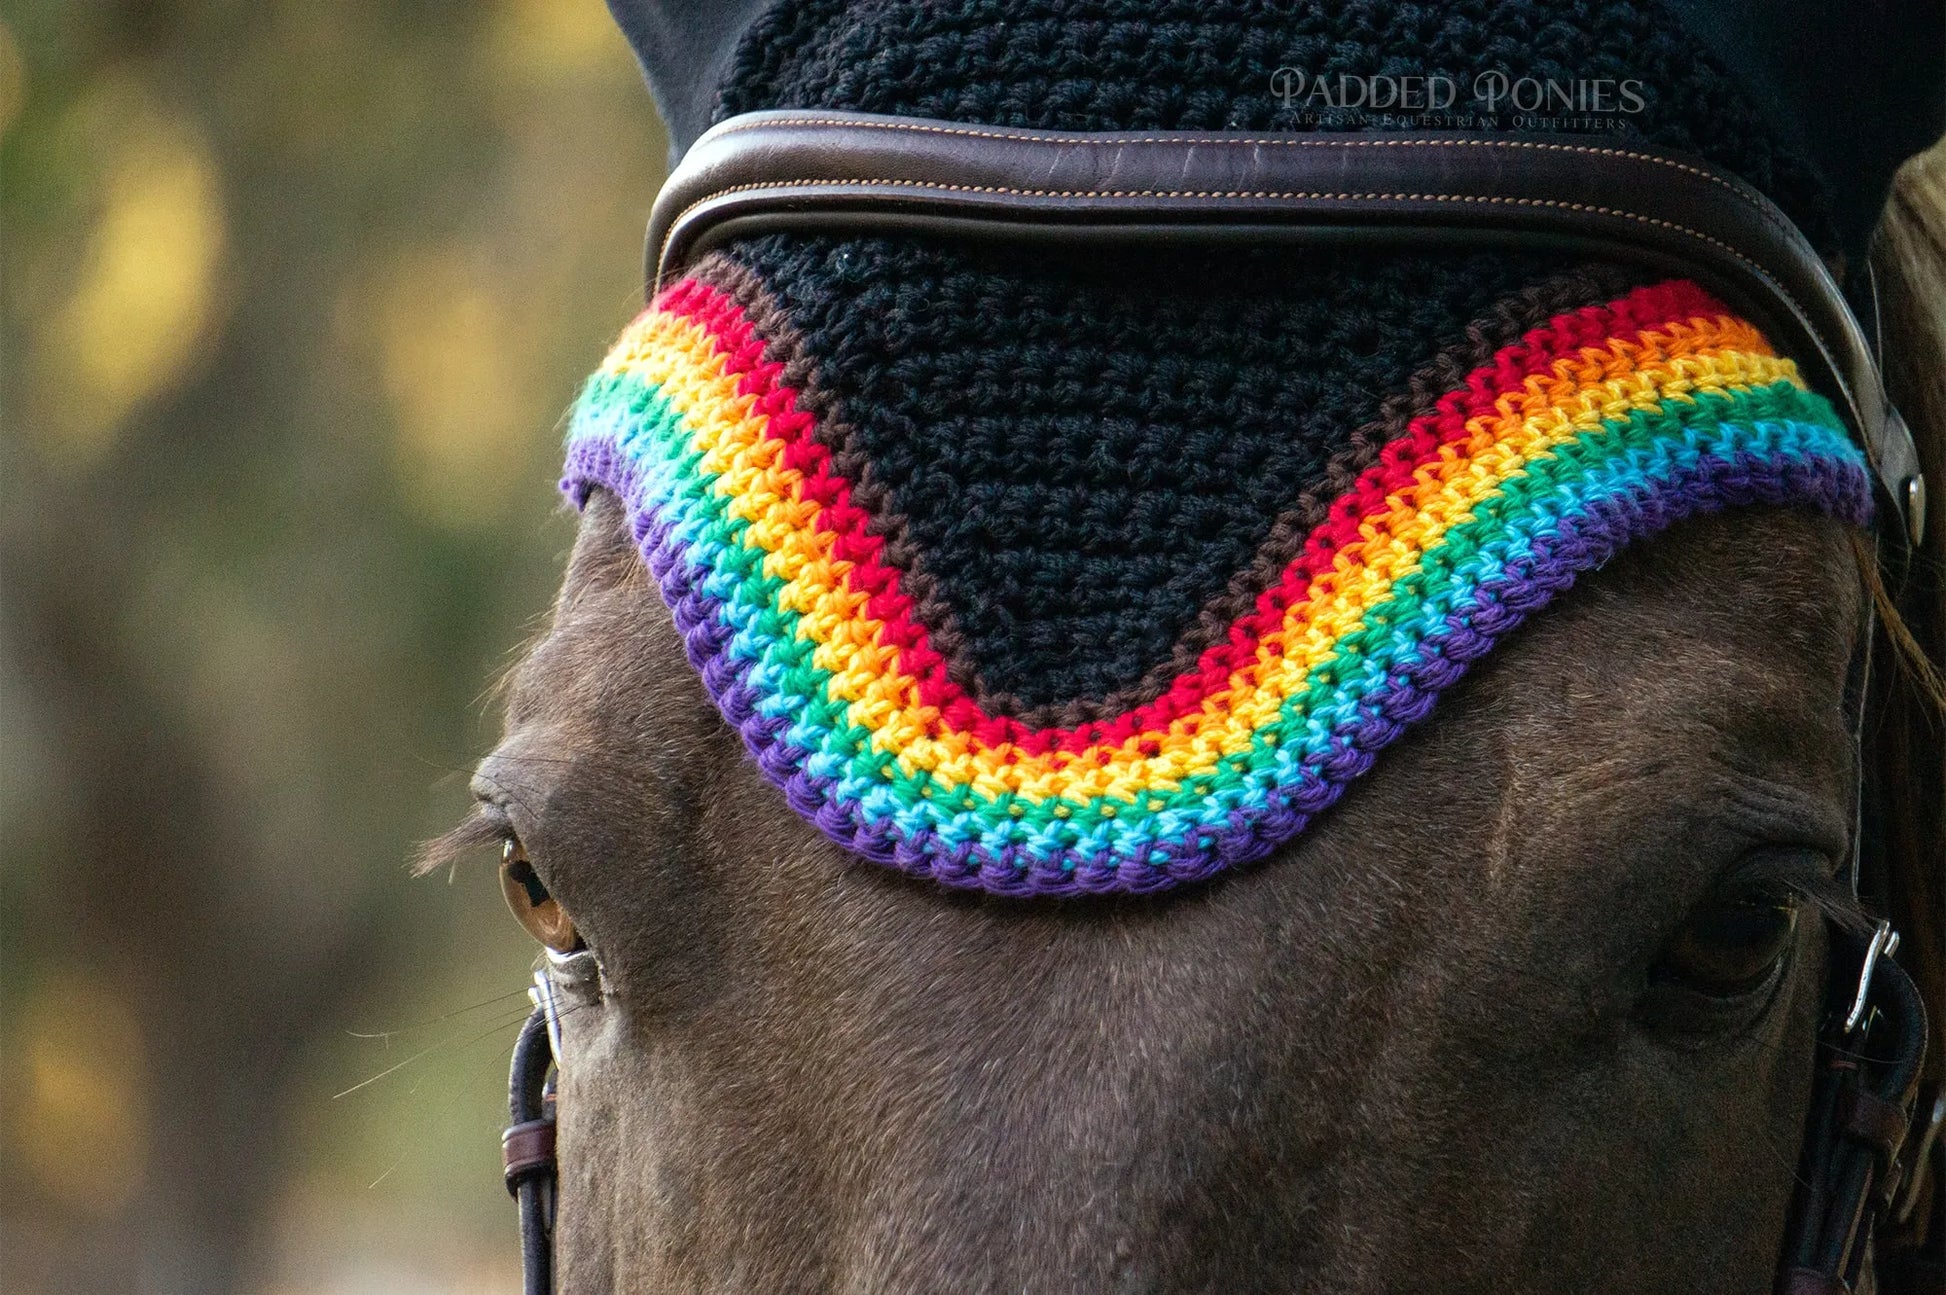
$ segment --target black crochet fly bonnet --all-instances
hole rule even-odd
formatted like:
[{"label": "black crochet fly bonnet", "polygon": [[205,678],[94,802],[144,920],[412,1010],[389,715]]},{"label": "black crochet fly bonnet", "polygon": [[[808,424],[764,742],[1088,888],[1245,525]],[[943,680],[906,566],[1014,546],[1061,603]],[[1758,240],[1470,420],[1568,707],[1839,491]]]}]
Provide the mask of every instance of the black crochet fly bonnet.
[{"label": "black crochet fly bonnet", "polygon": [[[940,881],[1014,894],[1157,889],[1268,853],[1321,812],[1482,652],[1603,555],[1692,511],[1758,501],[1809,503],[1856,521],[1870,506],[1836,420],[1743,324],[1690,286],[1557,253],[1157,247],[1041,250],[936,237],[792,233],[746,238],[708,255],[633,328],[585,393],[570,440],[569,491],[626,493],[644,549],[714,700],[797,810],[854,851]],[[780,107],[847,110],[1027,129],[1272,131],[1442,128],[1593,133],[1695,154],[1750,181],[1830,253],[1854,236],[1848,209],[1672,8],[1653,0],[1346,0],[1290,6],[1234,0],[781,0],[723,47],[712,117]],[[1654,401],[1608,425],[1613,445],[1568,445],[1619,362],[1689,406],[1707,392],[1707,426],[1672,423]],[[1505,398],[1535,404],[1495,451],[1528,467],[1469,495],[1427,486]],[[668,90],[669,64],[691,46],[671,7],[615,1],[679,130],[693,97]],[[1453,88],[1445,118],[1411,120],[1371,109],[1373,88],[1434,77]],[[1607,86],[1569,122],[1520,112],[1521,86]],[[1580,374],[1588,346],[1621,358]]]}]

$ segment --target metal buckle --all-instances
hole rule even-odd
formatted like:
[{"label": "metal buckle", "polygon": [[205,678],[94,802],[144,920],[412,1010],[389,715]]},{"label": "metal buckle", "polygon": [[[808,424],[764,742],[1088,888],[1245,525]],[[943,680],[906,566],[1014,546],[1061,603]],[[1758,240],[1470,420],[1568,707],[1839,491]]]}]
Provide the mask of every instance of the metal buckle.
[{"label": "metal buckle", "polygon": [[1901,939],[1888,920],[1880,920],[1876,926],[1863,958],[1854,998],[1843,1025],[1844,1035],[1851,1035],[1863,1024],[1868,1025],[1869,998],[1872,980],[1880,957],[1890,958],[1895,952]]},{"label": "metal buckle", "polygon": [[[1903,520],[1906,544],[1915,551],[1924,547],[1927,521],[1927,481],[1922,472],[1915,470],[1900,481],[1897,496],[1894,501]],[[1888,403],[1885,416],[1888,435],[1910,440],[1912,435],[1907,424],[1899,410]]]}]

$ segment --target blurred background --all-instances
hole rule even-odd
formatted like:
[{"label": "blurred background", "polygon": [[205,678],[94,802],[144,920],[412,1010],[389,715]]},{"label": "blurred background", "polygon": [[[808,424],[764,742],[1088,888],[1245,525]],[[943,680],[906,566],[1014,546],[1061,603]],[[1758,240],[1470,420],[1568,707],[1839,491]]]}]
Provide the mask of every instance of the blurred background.
[{"label": "blurred background", "polygon": [[458,819],[469,766],[496,735],[485,692],[545,610],[573,531],[554,493],[562,413],[640,299],[641,232],[666,149],[630,53],[598,0],[13,0],[0,23],[0,420],[0,1286],[9,1292],[489,1292],[518,1290],[515,1220],[498,1178],[505,1067],[534,947],[503,910],[490,859],[440,880],[407,877],[411,846]]}]

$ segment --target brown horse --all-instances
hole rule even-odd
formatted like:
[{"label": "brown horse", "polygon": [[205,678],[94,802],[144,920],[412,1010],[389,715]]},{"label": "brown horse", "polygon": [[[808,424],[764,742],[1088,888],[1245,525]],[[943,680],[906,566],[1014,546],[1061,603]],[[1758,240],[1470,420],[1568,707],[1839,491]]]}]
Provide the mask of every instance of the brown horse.
[{"label": "brown horse", "polygon": [[[1028,902],[948,894],[854,859],[795,814],[754,765],[699,683],[616,498],[590,499],[551,624],[509,679],[505,738],[478,770],[479,816],[430,852],[505,840],[518,912],[563,958],[557,1280],[562,1291],[1720,1292],[1769,1290],[1794,1179],[1825,992],[1825,914],[1856,917],[1833,875],[1849,851],[1857,752],[1847,731],[1846,675],[1871,597],[1853,538],[1837,523],[1793,510],[1749,509],[1684,522],[1588,576],[1479,665],[1329,813],[1262,863],[1163,897]],[[1937,156],[1905,172],[1876,244],[1892,390],[1914,424],[1932,481],[1946,478],[1946,175]],[[1941,800],[1939,740],[1909,677],[1885,682],[1864,755],[1889,838],[1932,870],[1864,878],[1866,901],[1895,918],[1939,1020]],[[1905,621],[1936,654],[1946,629],[1935,569]]]}]

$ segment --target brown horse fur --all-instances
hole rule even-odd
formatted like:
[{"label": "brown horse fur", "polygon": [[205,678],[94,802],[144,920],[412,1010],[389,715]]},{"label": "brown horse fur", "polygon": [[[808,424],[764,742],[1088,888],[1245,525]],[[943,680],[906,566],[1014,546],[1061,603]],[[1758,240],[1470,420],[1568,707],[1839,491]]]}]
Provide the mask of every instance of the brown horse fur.
[{"label": "brown horse fur", "polygon": [[[1663,946],[1710,897],[1755,883],[1818,892],[1848,848],[1854,756],[1844,727],[1843,680],[1864,605],[1846,534],[1805,513],[1753,510],[1685,523],[1594,573],[1485,661],[1327,817],[1270,860],[1218,883],[1160,899],[1032,904],[949,895],[849,858],[786,808],[707,701],[611,498],[587,508],[551,627],[510,679],[506,738],[479,770],[482,822],[451,839],[515,833],[600,960],[601,988],[575,991],[563,1026],[558,1281],[561,1291],[874,1292],[1759,1292],[1769,1290],[1793,1176],[1823,985],[1823,923],[1804,919],[1773,983],[1741,1000],[1711,1002],[1651,975]],[[1905,921],[1938,1012],[1939,739],[1908,695],[1873,747],[1893,833],[1925,872],[1868,878],[1871,894]],[[1941,482],[1939,343],[1909,317],[1939,304],[1907,269],[1886,323],[1936,349],[1894,367]],[[1940,248],[1940,215],[1892,226],[1881,271]],[[1919,570],[1918,634],[1941,633],[1936,567]]]},{"label": "brown horse fur", "polygon": [[[1884,867],[1863,878],[1863,892],[1904,934],[1900,961],[1911,970],[1927,1001],[1933,1029],[1922,1094],[1937,1093],[1946,1081],[1946,698],[1941,697],[1939,667],[1946,666],[1946,142],[1907,162],[1898,177],[1873,248],[1874,275],[1880,287],[1886,378],[1891,396],[1913,426],[1932,498],[1925,541],[1901,588],[1897,615],[1920,662],[1880,672],[1882,688],[1867,730],[1875,785],[1869,802],[1883,817],[1887,847],[1880,857]],[[1930,1211],[1936,1228],[1943,1212],[1937,1181]],[[1891,659],[1891,644],[1880,641],[1880,659]]]}]

